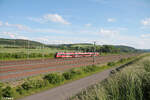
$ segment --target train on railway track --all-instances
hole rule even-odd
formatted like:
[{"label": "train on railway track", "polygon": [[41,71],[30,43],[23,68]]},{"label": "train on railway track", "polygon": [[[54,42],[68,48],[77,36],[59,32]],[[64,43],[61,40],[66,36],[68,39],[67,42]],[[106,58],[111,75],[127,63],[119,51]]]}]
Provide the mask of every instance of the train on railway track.
[{"label": "train on railway track", "polygon": [[97,52],[59,52],[55,54],[55,58],[71,58],[82,57],[86,57],[99,56],[99,53]]}]

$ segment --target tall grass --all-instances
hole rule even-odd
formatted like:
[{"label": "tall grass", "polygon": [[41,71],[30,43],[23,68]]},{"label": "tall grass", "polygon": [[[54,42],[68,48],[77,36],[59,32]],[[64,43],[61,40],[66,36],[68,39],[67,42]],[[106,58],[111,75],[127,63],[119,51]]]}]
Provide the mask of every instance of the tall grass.
[{"label": "tall grass", "polygon": [[106,80],[101,83],[96,84],[84,90],[73,97],[69,98],[69,100],[150,100],[150,57],[139,61],[134,64],[128,66],[122,70],[122,71],[112,75]]}]

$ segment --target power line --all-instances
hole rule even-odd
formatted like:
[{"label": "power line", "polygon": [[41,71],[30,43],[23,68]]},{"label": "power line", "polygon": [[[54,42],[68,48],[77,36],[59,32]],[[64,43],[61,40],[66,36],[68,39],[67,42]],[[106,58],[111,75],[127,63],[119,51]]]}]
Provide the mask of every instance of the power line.
[{"label": "power line", "polygon": [[96,42],[94,40],[93,47],[93,53],[94,51],[93,58],[93,66],[95,63],[95,46]]}]

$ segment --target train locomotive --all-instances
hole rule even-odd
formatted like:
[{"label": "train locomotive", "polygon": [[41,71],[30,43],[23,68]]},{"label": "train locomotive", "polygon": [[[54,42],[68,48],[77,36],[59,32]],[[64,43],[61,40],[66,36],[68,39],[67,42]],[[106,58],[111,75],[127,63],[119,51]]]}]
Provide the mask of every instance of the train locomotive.
[{"label": "train locomotive", "polygon": [[55,54],[55,58],[71,58],[82,57],[86,57],[99,56],[99,53],[97,52],[59,52]]}]

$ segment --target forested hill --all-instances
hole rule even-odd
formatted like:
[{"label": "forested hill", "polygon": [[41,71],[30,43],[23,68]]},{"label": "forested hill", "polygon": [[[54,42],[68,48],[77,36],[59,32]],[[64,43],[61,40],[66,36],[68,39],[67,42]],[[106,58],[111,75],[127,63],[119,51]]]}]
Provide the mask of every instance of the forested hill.
[{"label": "forested hill", "polygon": [[[120,45],[96,45],[95,47],[95,51],[99,52],[110,53],[125,52],[145,52],[142,50],[136,49],[132,47]],[[52,47],[64,49],[68,49],[72,50],[81,51],[92,52],[94,49],[93,44],[85,43],[80,43],[76,44],[67,44],[53,45],[49,45],[47,46]]]},{"label": "forested hill", "polygon": [[[78,51],[91,52],[94,50],[93,44],[88,43],[84,43],[70,44],[61,44],[55,45],[57,44],[53,45],[55,44],[48,45],[40,43],[40,42],[28,40],[18,39],[6,39],[0,38],[0,46],[10,48],[16,47],[23,48],[21,47],[25,48],[24,47],[36,48],[44,46],[44,47],[55,48],[65,50],[74,50]],[[96,45],[95,47],[95,51],[99,52],[110,53],[125,52],[144,52],[147,50],[139,50],[132,47],[119,45]]]},{"label": "forested hill", "polygon": [[30,46],[31,47],[36,47],[44,45],[46,45],[41,43],[40,42],[28,40],[18,39],[8,39],[0,38],[0,45],[2,46],[6,46],[4,47],[8,46],[13,47],[13,46],[18,47],[28,47],[29,44]]}]

